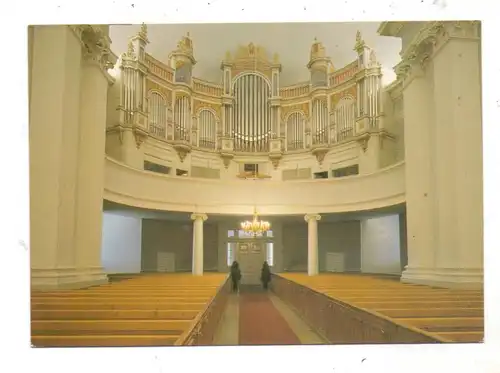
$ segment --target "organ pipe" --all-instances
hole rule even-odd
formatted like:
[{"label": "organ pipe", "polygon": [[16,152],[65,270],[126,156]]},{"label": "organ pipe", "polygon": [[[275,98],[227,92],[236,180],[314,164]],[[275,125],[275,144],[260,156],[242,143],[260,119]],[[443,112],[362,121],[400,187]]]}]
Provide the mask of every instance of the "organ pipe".
[{"label": "organ pipe", "polygon": [[128,69],[123,69],[124,81],[123,87],[124,91],[124,100],[123,105],[125,112],[125,122],[130,125],[133,121],[133,112],[135,108],[134,104],[136,95],[136,85],[137,83],[135,79],[135,71]]},{"label": "organ pipe", "polygon": [[323,100],[317,99],[313,101],[313,117],[312,124],[313,144],[323,144],[328,142],[327,138],[328,130],[328,108],[326,104]]},{"label": "organ pipe", "polygon": [[248,74],[239,77],[234,83],[234,92],[235,100],[233,112],[231,117],[232,121],[231,132],[234,137],[234,148],[239,151],[256,152],[262,152],[268,150],[271,131],[272,112],[269,103],[271,89],[267,81],[259,75],[255,74]]},{"label": "organ pipe", "polygon": [[354,135],[354,131],[356,118],[356,107],[354,99],[350,98],[342,98],[337,105],[334,112],[334,117],[335,129],[336,133],[333,137],[336,142],[344,140]]},{"label": "organ pipe", "polygon": [[154,135],[161,138],[166,138],[167,118],[167,107],[165,99],[159,94],[155,92],[152,92],[149,98],[149,131]]},{"label": "organ pipe", "polygon": [[190,122],[191,114],[190,103],[190,99],[184,96],[182,96],[175,101],[174,115],[175,131],[174,139],[177,140],[189,141]]},{"label": "organ pipe", "polygon": [[286,135],[287,150],[295,150],[304,148],[304,140],[305,134],[304,117],[302,113],[296,112],[289,115],[287,120],[286,125],[287,130]]},{"label": "organ pipe", "polygon": [[202,110],[199,115],[198,122],[198,127],[199,135],[198,137],[199,141],[199,145],[201,148],[212,149],[216,149],[216,117],[211,111],[207,110]]}]

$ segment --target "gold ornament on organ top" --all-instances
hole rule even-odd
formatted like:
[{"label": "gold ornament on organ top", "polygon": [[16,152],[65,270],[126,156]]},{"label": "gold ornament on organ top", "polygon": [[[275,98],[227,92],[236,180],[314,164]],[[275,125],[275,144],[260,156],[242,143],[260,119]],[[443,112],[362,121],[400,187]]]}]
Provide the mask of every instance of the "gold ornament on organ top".
[{"label": "gold ornament on organ top", "polygon": [[246,221],[241,223],[241,228],[245,233],[250,234],[254,236],[261,236],[271,228],[271,224],[266,221],[260,220],[256,208],[254,210],[253,217],[252,221]]}]

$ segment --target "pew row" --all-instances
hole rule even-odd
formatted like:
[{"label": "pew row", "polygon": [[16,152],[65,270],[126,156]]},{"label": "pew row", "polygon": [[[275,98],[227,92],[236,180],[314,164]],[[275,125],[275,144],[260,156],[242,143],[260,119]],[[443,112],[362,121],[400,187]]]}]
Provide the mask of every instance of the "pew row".
[{"label": "pew row", "polygon": [[346,274],[323,274],[316,276],[308,276],[302,273],[289,273],[273,276],[273,291],[290,305],[328,340],[333,343],[435,343],[458,342],[481,342],[484,337],[484,306],[482,290],[457,290],[433,288],[428,286],[406,284],[382,277]]},{"label": "pew row", "polygon": [[189,274],[152,274],[133,278],[126,278],[116,282],[80,290],[41,292],[31,293],[31,324],[32,346],[40,347],[156,346],[210,344],[226,302],[229,289],[226,274],[210,274],[203,276],[193,276]]}]

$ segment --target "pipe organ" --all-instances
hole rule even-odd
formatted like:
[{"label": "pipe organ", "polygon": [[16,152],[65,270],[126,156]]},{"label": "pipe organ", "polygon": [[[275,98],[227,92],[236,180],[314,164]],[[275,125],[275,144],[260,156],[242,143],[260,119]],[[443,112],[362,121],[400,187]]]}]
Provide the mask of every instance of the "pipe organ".
[{"label": "pipe organ", "polygon": [[336,144],[351,141],[383,129],[381,97],[381,69],[373,50],[366,45],[358,32],[354,49],[359,57],[351,63],[339,69],[335,69],[321,42],[315,40],[311,47],[308,68],[310,72],[309,82],[286,87],[279,87],[281,66],[278,55],[270,57],[265,49],[252,43],[227,53],[221,64],[221,85],[196,78],[193,72],[196,62],[194,55],[194,45],[189,35],[183,37],[165,64],[144,52],[147,41],[147,30],[144,25],[140,34],[132,39],[140,41],[129,46],[129,50],[120,61],[121,77],[117,80],[121,83],[120,104],[121,117],[120,125],[125,126],[140,123],[137,117],[142,115],[145,122],[147,135],[178,146],[185,153],[195,149],[217,151],[223,156],[230,159],[239,153],[269,154],[275,164],[286,151],[317,153],[318,148],[327,150]]},{"label": "pipe organ", "polygon": [[238,77],[234,81],[233,89],[234,103],[234,109],[233,118],[234,128],[231,135],[234,139],[234,150],[245,152],[266,152],[269,148],[269,141],[271,133],[271,109],[269,101],[271,94],[271,86],[265,78],[257,74],[250,73]]}]

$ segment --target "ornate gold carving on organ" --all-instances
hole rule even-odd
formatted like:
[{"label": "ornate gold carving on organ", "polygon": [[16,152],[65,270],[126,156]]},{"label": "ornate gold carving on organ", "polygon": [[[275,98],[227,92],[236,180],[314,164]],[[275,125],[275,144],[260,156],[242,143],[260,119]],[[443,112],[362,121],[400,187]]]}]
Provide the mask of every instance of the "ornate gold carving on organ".
[{"label": "ornate gold carving on organ", "polygon": [[307,118],[309,115],[309,102],[305,102],[305,103],[298,104],[286,106],[282,106],[281,111],[282,116],[282,120],[285,120],[286,116],[291,112],[295,111],[299,111],[303,113]]},{"label": "ornate gold carving on organ", "polygon": [[221,107],[222,106],[211,103],[205,102],[206,101],[193,100],[194,106],[194,111],[195,115],[197,113],[204,108],[212,110],[216,113],[218,119],[220,119],[221,113]]},{"label": "ornate gold carving on organ", "polygon": [[[147,132],[149,119],[149,134],[161,139],[182,143],[182,152],[189,152],[189,146],[220,151],[228,159],[234,156],[234,152],[269,153],[278,159],[282,151],[304,151],[327,148],[341,141],[347,141],[363,134],[364,129],[375,129],[380,126],[381,106],[381,72],[374,51],[366,45],[360,33],[356,35],[355,50],[358,54],[358,59],[339,69],[335,69],[322,43],[315,38],[309,51],[310,59],[307,67],[310,73],[310,81],[280,88],[281,65],[277,54],[270,54],[261,46],[251,43],[226,53],[221,64],[222,83],[218,84],[193,78],[193,69],[196,63],[194,56],[194,44],[189,34],[181,38],[176,48],[169,56],[169,66],[146,54],[144,50],[147,43],[147,29],[143,27],[123,56],[121,83],[123,87],[122,107],[124,123],[134,122],[136,126]],[[145,116],[134,118],[135,113],[145,112]],[[143,73],[150,74],[150,79],[144,79]]]},{"label": "ornate gold carving on organ", "polygon": [[268,79],[272,79],[272,71],[274,65],[279,65],[279,56],[275,54],[272,61],[268,58],[268,53],[263,47],[250,43],[246,46],[239,46],[233,56],[229,51],[226,54],[226,58],[224,62],[231,63],[231,77],[233,78],[244,72],[253,71],[258,71],[265,75]]},{"label": "ornate gold carving on organ", "polygon": [[148,79],[146,82],[146,88],[149,97],[149,95],[151,91],[157,91],[162,93],[166,100],[166,105],[169,107],[173,106],[172,105],[172,91],[169,89]]},{"label": "ornate gold carving on organ", "polygon": [[349,96],[350,96],[356,99],[357,93],[356,85],[353,85],[349,87],[340,92],[334,94],[330,96],[331,98],[331,104],[332,108],[335,107],[338,102],[343,98]]}]

